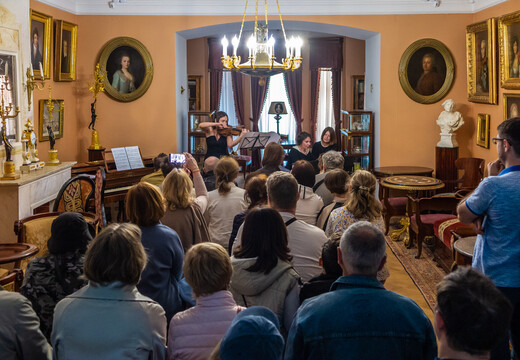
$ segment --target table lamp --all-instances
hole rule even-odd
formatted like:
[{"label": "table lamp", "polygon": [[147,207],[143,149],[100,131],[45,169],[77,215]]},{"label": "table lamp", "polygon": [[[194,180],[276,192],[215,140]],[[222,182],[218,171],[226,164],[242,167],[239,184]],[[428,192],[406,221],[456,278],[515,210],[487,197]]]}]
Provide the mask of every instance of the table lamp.
[{"label": "table lamp", "polygon": [[277,128],[277,133],[280,134],[279,127],[279,123],[281,119],[281,115],[287,114],[287,110],[284,102],[282,101],[272,101],[269,108],[268,114],[275,114],[274,120],[275,119],[276,120]]}]

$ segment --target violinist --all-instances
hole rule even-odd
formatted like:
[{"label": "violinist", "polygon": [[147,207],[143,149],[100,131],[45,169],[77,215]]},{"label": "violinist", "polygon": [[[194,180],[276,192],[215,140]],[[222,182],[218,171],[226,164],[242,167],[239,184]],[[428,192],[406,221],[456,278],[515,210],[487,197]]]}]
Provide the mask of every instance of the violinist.
[{"label": "violinist", "polygon": [[228,148],[232,148],[239,143],[243,136],[249,130],[245,129],[239,130],[238,136],[234,141],[233,138],[235,131],[229,131],[231,130],[235,130],[228,126],[228,117],[226,113],[218,110],[214,115],[214,122],[203,122],[198,125],[204,132],[206,137],[207,151],[204,159],[213,156],[220,158],[222,156],[228,155]]}]

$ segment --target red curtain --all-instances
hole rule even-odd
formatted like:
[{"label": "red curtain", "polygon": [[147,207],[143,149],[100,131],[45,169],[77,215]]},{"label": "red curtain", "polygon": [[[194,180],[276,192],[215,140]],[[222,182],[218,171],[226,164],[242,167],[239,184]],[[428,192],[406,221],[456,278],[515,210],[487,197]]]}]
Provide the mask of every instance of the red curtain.
[{"label": "red curtain", "polygon": [[297,134],[302,131],[302,124],[303,120],[302,115],[302,72],[301,67],[300,69],[284,73],[284,78],[289,102],[294,114],[297,126]]},{"label": "red curtain", "polygon": [[233,95],[236,115],[239,125],[245,125],[244,118],[244,95],[242,79],[242,74],[238,72],[234,71],[231,73],[232,79]]},{"label": "red curtain", "polygon": [[[251,108],[252,118],[249,118],[253,124],[253,131],[259,131],[258,123],[265,100],[269,83],[269,78],[266,78],[265,84],[262,86],[259,85],[259,78],[251,77],[251,87],[252,109]],[[252,157],[253,164],[252,165],[254,170],[260,168],[260,150],[253,150]]]},{"label": "red curtain", "polygon": [[222,46],[219,40],[215,38],[208,38],[209,57],[208,64],[208,68],[210,75],[210,110],[214,111],[218,110],[220,101],[221,90],[222,86],[222,76],[223,66],[221,61],[222,51]]}]

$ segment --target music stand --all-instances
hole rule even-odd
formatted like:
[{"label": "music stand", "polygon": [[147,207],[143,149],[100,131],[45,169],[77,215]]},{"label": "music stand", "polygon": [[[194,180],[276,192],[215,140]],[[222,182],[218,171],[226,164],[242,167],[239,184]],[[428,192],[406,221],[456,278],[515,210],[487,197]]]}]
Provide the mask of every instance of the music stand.
[{"label": "music stand", "polygon": [[272,132],[267,133],[259,132],[249,132],[245,133],[239,145],[239,149],[252,149],[250,150],[258,149],[262,149],[266,147],[270,142],[274,142],[279,143],[280,139],[280,135],[276,133]]}]

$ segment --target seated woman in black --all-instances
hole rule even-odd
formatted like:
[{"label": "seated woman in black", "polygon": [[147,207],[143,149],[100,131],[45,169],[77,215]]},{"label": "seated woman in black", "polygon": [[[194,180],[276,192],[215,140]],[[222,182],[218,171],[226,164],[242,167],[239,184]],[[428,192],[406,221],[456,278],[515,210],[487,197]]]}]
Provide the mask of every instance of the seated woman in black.
[{"label": "seated woman in black", "polygon": [[287,162],[286,169],[291,170],[294,163],[299,160],[306,160],[310,162],[316,159],[313,154],[310,150],[311,146],[311,135],[306,132],[302,132],[297,135],[296,142],[297,140],[297,145],[290,150]]},{"label": "seated woman in black", "polygon": [[312,148],[312,154],[315,159],[318,159],[320,154],[325,153],[332,150],[334,151],[338,151],[338,146],[336,142],[336,137],[335,130],[331,127],[326,127],[323,131],[321,135],[321,141],[315,143]]},{"label": "seated woman in black", "polygon": [[228,155],[228,148],[232,148],[239,143],[243,136],[249,130],[243,129],[239,137],[234,140],[233,139],[232,135],[226,136],[221,136],[218,132],[219,129],[223,129],[228,127],[228,117],[225,112],[217,111],[214,116],[215,122],[203,122],[198,125],[204,131],[206,138],[207,151],[204,158],[205,159],[211,156],[219,158]]}]

